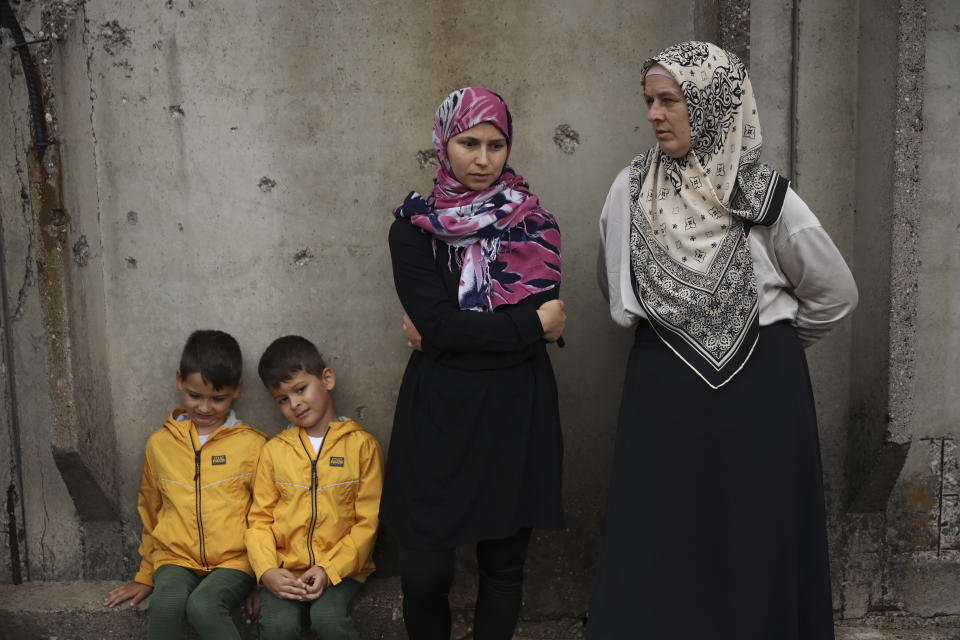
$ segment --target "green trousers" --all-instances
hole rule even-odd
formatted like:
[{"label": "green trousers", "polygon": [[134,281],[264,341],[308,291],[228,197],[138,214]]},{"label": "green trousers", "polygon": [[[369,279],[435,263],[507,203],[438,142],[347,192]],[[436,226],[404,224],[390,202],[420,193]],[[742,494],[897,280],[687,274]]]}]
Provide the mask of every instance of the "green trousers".
[{"label": "green trousers", "polygon": [[255,585],[253,577],[239,570],[224,568],[216,569],[206,576],[200,576],[188,569],[175,565],[163,565],[155,569],[153,576],[154,589],[151,595],[149,605],[148,640],[177,640],[181,638],[184,615],[203,640],[241,640],[230,614],[231,610],[240,604]]},{"label": "green trousers", "polygon": [[261,640],[298,640],[300,636],[301,611],[308,607],[312,630],[319,640],[359,640],[359,635],[348,612],[348,605],[363,584],[351,578],[346,578],[336,585],[327,587],[320,598],[311,602],[303,602],[277,598],[265,587],[260,588],[261,599],[260,636]]}]

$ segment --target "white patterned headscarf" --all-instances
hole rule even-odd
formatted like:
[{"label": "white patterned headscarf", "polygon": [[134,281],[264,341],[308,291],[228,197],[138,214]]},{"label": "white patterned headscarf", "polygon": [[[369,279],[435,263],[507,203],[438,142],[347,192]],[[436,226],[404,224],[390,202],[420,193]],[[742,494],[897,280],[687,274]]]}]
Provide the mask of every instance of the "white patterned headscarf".
[{"label": "white patterned headscarf", "polygon": [[759,331],[757,289],[746,233],[751,225],[772,225],[779,217],[789,182],[759,160],[762,144],[755,99],[747,72],[738,57],[714,45],[701,42],[686,42],[667,48],[643,65],[644,76],[653,65],[666,70],[680,87],[688,106],[692,146],[683,158],[671,158],[657,146],[636,157],[631,165],[631,264],[635,292],[658,336],[713,388],[720,388],[742,368],[755,347]]}]

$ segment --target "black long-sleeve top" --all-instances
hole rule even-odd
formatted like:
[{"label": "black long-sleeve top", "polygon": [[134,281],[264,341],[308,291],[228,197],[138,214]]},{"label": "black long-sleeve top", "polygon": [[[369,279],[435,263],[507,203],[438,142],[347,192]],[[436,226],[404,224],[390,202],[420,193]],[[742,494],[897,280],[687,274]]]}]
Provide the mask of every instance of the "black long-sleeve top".
[{"label": "black long-sleeve top", "polygon": [[433,243],[433,237],[402,218],[391,225],[389,240],[396,288],[403,307],[422,336],[422,352],[412,352],[399,391],[381,501],[381,519],[401,545],[413,549],[444,549],[475,540],[505,538],[523,527],[556,528],[562,527],[561,478],[562,443],[555,381],[536,308],[559,294],[557,288],[524,299],[519,304],[498,306],[494,312],[462,311],[456,299],[461,271],[442,242]]}]

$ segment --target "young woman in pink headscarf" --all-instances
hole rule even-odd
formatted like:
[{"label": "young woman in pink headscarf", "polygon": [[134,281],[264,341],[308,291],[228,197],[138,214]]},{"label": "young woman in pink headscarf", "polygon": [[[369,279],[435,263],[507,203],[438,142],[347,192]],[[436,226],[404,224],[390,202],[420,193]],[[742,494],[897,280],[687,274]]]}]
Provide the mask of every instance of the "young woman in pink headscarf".
[{"label": "young woman in pink headscarf", "polygon": [[804,351],[854,309],[858,291],[843,258],[811,210],[774,169],[760,162],[761,136],[756,102],[746,69],[737,56],[706,42],[686,42],[667,48],[644,64],[641,74],[648,118],[658,144],[635,158],[614,180],[601,215],[600,282],[616,324],[637,328],[627,367],[597,576],[586,633],[588,640],[621,640],[625,638],[740,640],[833,640],[833,626],[825,514],[815,406]]},{"label": "young woman in pink headscarf", "polygon": [[405,313],[403,324],[412,352],[399,390],[381,503],[381,520],[399,542],[405,625],[414,640],[448,640],[452,628],[447,595],[453,580],[454,549],[464,543],[476,543],[479,583],[473,634],[479,640],[510,639],[519,616],[526,549],[532,528],[553,529],[562,527],[561,482],[562,443],[555,381],[546,346],[560,338],[567,320],[558,296],[561,277],[560,233],[554,216],[543,209],[523,178],[507,163],[513,140],[511,115],[501,97],[485,88],[471,87],[452,92],[436,112],[433,141],[439,167],[428,199],[412,192],[395,211],[389,239],[396,288]]}]

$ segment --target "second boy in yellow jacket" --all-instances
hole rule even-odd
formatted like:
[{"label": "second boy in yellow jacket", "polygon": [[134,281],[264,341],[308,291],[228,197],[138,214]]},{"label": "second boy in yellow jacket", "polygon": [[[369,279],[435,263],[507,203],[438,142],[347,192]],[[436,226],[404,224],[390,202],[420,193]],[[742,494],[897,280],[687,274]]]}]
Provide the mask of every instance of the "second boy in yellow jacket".
[{"label": "second boy in yellow jacket", "polygon": [[254,486],[254,504],[250,512],[247,546],[250,562],[258,580],[267,569],[281,566],[298,575],[313,566],[321,566],[334,586],[348,576],[362,583],[375,567],[371,555],[377,531],[382,467],[380,448],[375,439],[350,418],[330,423],[319,453],[315,452],[303,428],[296,427],[285,430],[268,442],[262,452]]},{"label": "second boy in yellow jacket", "polygon": [[259,461],[246,539],[250,562],[258,580],[262,583],[261,640],[299,639],[301,611],[307,604],[314,634],[325,640],[352,640],[360,638],[348,613],[349,603],[373,569],[372,553],[379,521],[378,513],[382,484],[382,453],[376,439],[351,419],[337,417],[330,394],[336,379],[313,344],[300,336],[287,336],[274,341],[260,358],[259,375],[291,426],[266,444]]}]

